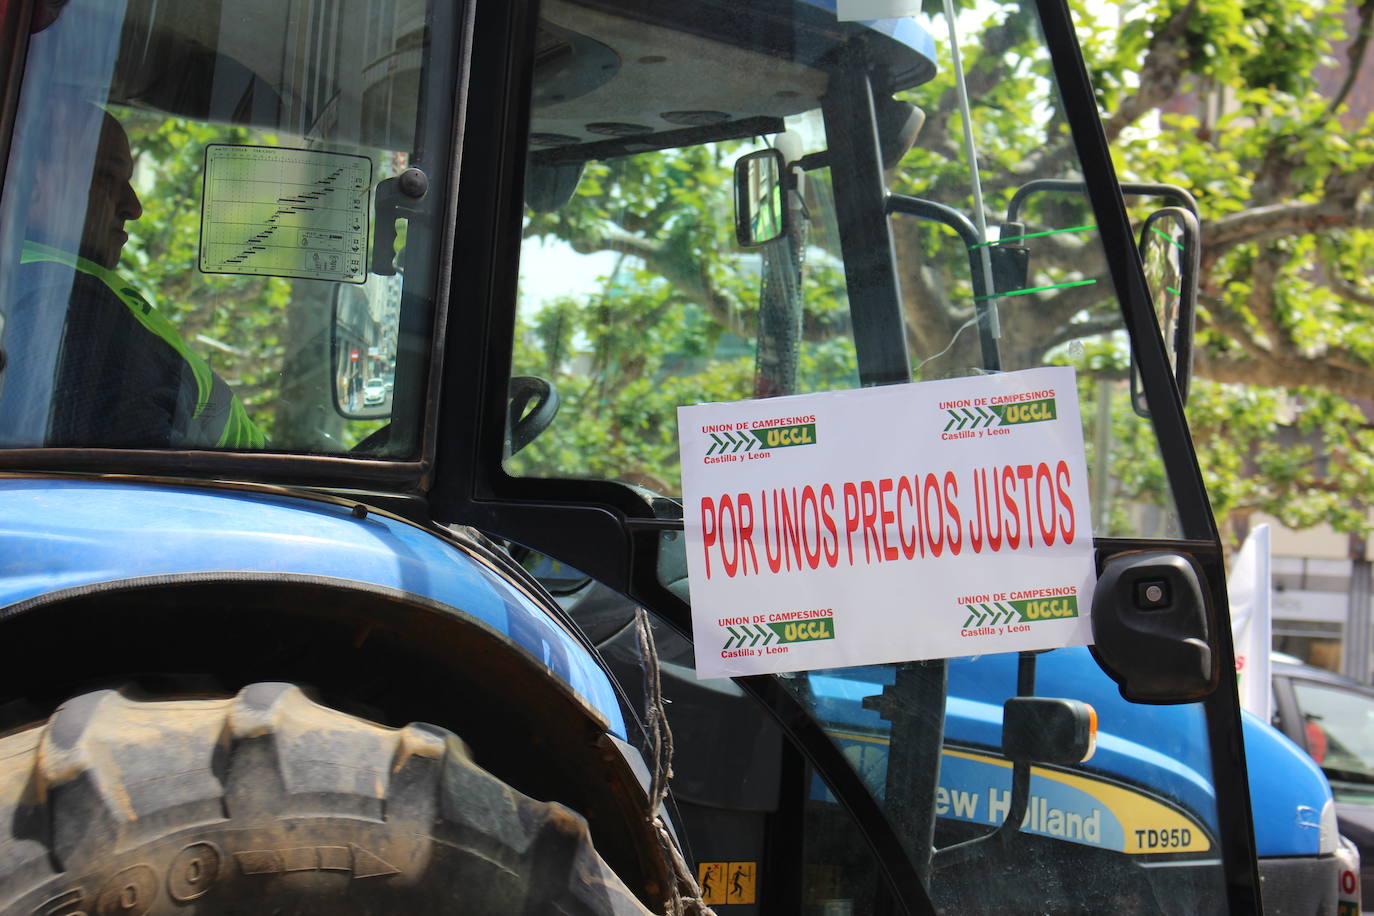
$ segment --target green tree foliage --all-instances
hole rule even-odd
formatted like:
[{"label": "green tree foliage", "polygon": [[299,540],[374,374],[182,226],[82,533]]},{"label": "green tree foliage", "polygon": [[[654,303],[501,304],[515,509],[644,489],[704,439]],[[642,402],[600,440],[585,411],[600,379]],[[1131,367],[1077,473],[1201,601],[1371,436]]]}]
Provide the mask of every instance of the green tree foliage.
[{"label": "green tree foliage", "polygon": [[[1298,528],[1326,521],[1342,531],[1364,530],[1374,479],[1368,411],[1374,370],[1374,288],[1365,277],[1374,249],[1374,112],[1353,109],[1374,6],[1304,0],[1134,0],[1120,5],[1075,3],[1104,126],[1122,180],[1169,182],[1187,188],[1198,200],[1203,221],[1202,282],[1194,385],[1189,414],[1218,520],[1233,541],[1249,514],[1263,510]],[[606,475],[675,491],[673,405],[750,396],[759,293],[759,261],[734,249],[726,166],[735,147],[709,146],[591,164],[571,205],[527,220],[527,240],[556,240],[580,252],[615,252],[620,258],[598,293],[523,307],[517,368],[567,381],[562,432],[540,440],[516,462],[524,472]],[[1123,516],[1131,505],[1168,505],[1158,448],[1126,396],[1129,362],[1115,302],[1098,287],[1080,285],[1006,303],[1000,311],[1004,368],[1067,362],[1080,368],[1090,467],[1111,479],[1101,530],[1141,528]],[[1031,54],[1040,29],[1029,4],[962,3],[960,42],[977,139],[987,223],[1000,225],[1014,190],[1032,178],[1072,176],[1075,166],[1067,122],[1044,57]],[[901,217],[892,221],[902,277],[908,349],[918,378],[960,374],[979,364],[967,254],[946,227]],[[891,188],[973,213],[962,124],[946,35],[939,32],[940,70],[933,81],[903,95],[927,113],[914,147],[888,175]],[[845,385],[852,358],[835,246],[815,224],[807,246],[802,337],[814,388]],[[1081,233],[1065,232],[1030,244],[1034,283],[1045,285],[1106,274],[1099,249]],[[1027,227],[1069,228],[1093,222],[1081,198],[1064,194],[1038,196],[1022,209]],[[1112,419],[1105,439],[1091,427],[1101,405]],[[1136,218],[1162,202],[1131,201]]]},{"label": "green tree foliage", "polygon": [[[543,263],[537,250],[544,241],[582,253],[613,252],[615,259],[595,293],[522,302],[514,362],[517,374],[539,375],[553,381],[563,402],[558,422],[515,458],[511,467],[519,473],[615,478],[661,493],[678,494],[676,406],[703,402],[737,400],[755,394],[756,343],[762,267],[762,256],[741,251],[735,243],[729,163],[746,145],[712,144],[587,164],[573,201],[553,212],[530,215],[526,225],[526,272]],[[802,348],[798,372],[805,391],[854,384],[852,342],[834,326],[844,309],[842,274],[822,248],[807,251],[800,333],[812,338]]]},{"label": "green tree foliage", "polygon": [[1374,345],[1367,330],[1374,315],[1374,293],[1366,280],[1374,220],[1369,197],[1374,175],[1374,114],[1357,88],[1371,86],[1365,57],[1374,5],[1302,0],[1165,0],[1127,5],[1123,25],[1103,24],[1085,31],[1084,40],[1096,62],[1103,119],[1123,177],[1169,181],[1187,187],[1198,200],[1204,220],[1197,384],[1189,412],[1218,518],[1233,529],[1254,510],[1268,513],[1297,528],[1327,521],[1340,531],[1366,531],[1371,491],[1369,400],[1374,393]]},{"label": "green tree foliage", "polygon": [[[1110,8],[1076,3],[1104,126],[1122,180],[1180,184],[1197,198],[1203,219],[1202,290],[1190,420],[1218,520],[1233,543],[1253,511],[1269,513],[1295,528],[1326,522],[1343,531],[1367,529],[1369,406],[1374,371],[1368,327],[1374,298],[1363,276],[1370,243],[1370,184],[1374,177],[1374,112],[1352,110],[1349,103],[1363,64],[1374,2],[1359,7],[1306,0],[1146,0]],[[992,220],[1014,182],[1052,170],[1069,148],[1056,100],[1039,94],[1039,84],[1018,70],[1017,49],[1028,36],[1023,8],[1009,5],[980,34],[964,36],[964,54]],[[930,89],[920,91],[928,123],[895,178],[927,197],[959,186],[958,114],[951,78],[943,74],[944,89],[933,107]],[[1158,503],[1166,498],[1156,445],[1119,418],[1114,427],[1111,479],[1118,497]],[[1035,321],[1063,329],[1026,335],[1038,351],[1047,342],[1083,338],[1111,303],[1089,301],[1091,290],[1041,299]],[[1070,239],[1036,256],[1081,269],[1084,250]],[[911,308],[913,347],[939,323]],[[1090,385],[1083,392],[1085,416],[1103,390]],[[1124,372],[1126,366],[1090,368],[1101,378]]]}]

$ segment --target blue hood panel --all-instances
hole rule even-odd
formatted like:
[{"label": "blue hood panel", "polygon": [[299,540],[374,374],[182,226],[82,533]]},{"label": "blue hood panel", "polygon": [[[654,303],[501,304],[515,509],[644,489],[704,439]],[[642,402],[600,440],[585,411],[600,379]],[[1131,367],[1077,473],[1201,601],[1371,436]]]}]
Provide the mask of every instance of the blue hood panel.
[{"label": "blue hood panel", "polygon": [[1331,800],[1330,786],[1323,772],[1307,753],[1280,732],[1249,712],[1242,711],[1242,722],[1258,857],[1277,856],[1316,855],[1320,848],[1320,819],[1322,810]]},{"label": "blue hood panel", "polygon": [[0,479],[0,609],[59,590],[141,577],[230,572],[252,572],[333,578],[398,590],[438,602],[503,633],[572,688],[607,719],[617,737],[626,738],[624,721],[609,677],[583,647],[522,592],[442,538],[405,523],[374,514],[355,519],[348,508],[315,500],[228,490],[104,481]]}]

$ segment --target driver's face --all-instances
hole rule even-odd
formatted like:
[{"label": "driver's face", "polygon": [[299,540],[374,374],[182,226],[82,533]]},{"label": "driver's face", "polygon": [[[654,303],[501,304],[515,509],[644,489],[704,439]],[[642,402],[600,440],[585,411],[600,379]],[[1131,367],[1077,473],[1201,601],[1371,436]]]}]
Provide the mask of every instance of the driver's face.
[{"label": "driver's face", "polygon": [[71,187],[72,178],[82,170],[70,162],[79,156],[79,150],[54,146],[52,160],[40,166],[29,214],[30,225],[34,239],[68,250],[75,248],[80,255],[106,268],[113,269],[128,238],[123,223],[140,218],[143,212],[140,201],[130,183],[133,173],[133,161],[126,133],[114,118],[103,113],[78,240],[75,220],[80,211],[79,190]]},{"label": "driver's face", "polygon": [[140,201],[130,183],[133,173],[133,162],[127,135],[117,121],[107,115],[104,120],[93,168],[80,249],[81,255],[107,268],[113,268],[117,265],[122,249],[129,238],[123,223],[138,219],[143,213]]}]

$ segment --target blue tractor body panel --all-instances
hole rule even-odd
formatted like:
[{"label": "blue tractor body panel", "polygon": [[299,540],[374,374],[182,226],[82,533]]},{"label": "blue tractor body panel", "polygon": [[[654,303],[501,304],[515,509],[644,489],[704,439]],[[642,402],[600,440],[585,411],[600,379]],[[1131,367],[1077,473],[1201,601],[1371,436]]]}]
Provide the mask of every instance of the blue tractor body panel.
[{"label": "blue tractor body panel", "polygon": [[1332,797],[1329,783],[1319,767],[1307,753],[1275,728],[1246,711],[1242,712],[1251,801],[1256,825],[1257,856],[1262,857],[1317,855],[1321,813]]},{"label": "blue tractor body panel", "polygon": [[435,602],[505,635],[604,716],[616,737],[626,738],[625,722],[610,677],[583,645],[528,596],[442,537],[405,522],[374,513],[358,519],[347,506],[313,499],[238,490],[90,480],[21,479],[0,479],[0,619],[13,605],[65,590],[154,577],[246,573],[264,573],[339,580],[341,588],[360,585],[394,590]]}]

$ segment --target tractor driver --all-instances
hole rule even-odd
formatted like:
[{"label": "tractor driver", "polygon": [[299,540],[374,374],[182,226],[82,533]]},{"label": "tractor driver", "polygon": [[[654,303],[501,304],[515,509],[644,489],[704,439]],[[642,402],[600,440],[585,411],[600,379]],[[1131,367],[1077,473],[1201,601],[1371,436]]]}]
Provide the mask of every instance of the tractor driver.
[{"label": "tractor driver", "polygon": [[[131,183],[134,165],[127,135],[117,120],[90,102],[60,98],[47,106],[39,118],[47,123],[40,135],[53,138],[32,172],[26,215],[25,238],[5,320],[7,362],[0,400],[0,444],[19,446],[210,448],[262,448],[266,441],[226,383],[183,340],[173,324],[131,284],[114,272],[128,236],[123,224],[141,217],[143,209]],[[85,175],[90,149],[95,148],[88,187],[76,178]]]}]

